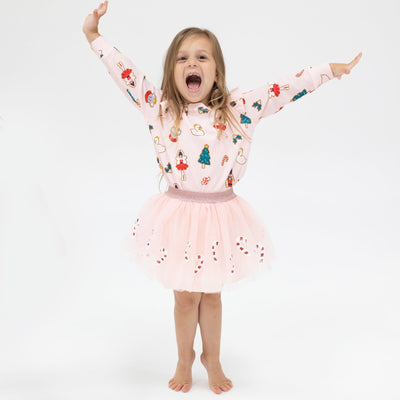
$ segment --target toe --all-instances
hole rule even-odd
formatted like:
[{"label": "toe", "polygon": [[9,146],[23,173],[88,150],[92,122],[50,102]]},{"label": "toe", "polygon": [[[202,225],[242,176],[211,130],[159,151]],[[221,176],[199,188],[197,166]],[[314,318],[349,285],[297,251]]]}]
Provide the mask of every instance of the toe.
[{"label": "toe", "polygon": [[216,385],[212,387],[212,389],[214,392],[214,393],[218,394],[222,393],[222,391],[219,386]]},{"label": "toe", "polygon": [[176,391],[180,391],[181,390],[183,385],[182,384],[178,384],[176,388],[175,389]]},{"label": "toe", "polygon": [[221,387],[220,388],[224,391],[225,391],[225,392],[230,390],[232,388],[227,384],[223,384],[219,386]]},{"label": "toe", "polygon": [[184,386],[183,384],[182,392],[187,392],[189,391],[191,386],[189,385],[191,384],[185,384]]}]

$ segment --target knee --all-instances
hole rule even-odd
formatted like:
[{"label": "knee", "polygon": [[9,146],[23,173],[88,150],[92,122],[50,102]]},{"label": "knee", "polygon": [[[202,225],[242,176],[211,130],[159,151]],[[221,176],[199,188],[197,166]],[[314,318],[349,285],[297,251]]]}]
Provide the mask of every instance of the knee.
[{"label": "knee", "polygon": [[201,293],[195,292],[190,292],[186,291],[182,292],[174,291],[175,303],[175,308],[176,308],[181,311],[190,311],[195,309],[198,308],[200,301],[201,297]]},{"label": "knee", "polygon": [[201,302],[209,304],[211,306],[217,306],[221,304],[221,294],[220,292],[218,293],[202,293]]}]

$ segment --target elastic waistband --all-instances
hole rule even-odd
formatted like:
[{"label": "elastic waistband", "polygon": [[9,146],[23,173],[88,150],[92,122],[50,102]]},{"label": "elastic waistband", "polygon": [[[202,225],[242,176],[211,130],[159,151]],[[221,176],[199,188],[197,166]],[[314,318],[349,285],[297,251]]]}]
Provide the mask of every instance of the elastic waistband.
[{"label": "elastic waistband", "polygon": [[233,191],[233,188],[230,188],[224,191],[220,192],[202,192],[190,191],[179,189],[174,188],[176,187],[169,186],[168,190],[164,193],[169,196],[178,199],[197,202],[212,203],[222,202],[230,200],[236,197],[236,195]]}]

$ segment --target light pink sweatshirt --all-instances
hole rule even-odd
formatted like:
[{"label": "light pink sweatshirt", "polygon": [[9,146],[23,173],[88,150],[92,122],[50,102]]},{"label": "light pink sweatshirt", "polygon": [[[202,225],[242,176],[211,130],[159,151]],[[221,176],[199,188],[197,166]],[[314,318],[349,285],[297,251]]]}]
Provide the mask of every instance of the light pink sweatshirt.
[{"label": "light pink sweatshirt", "polygon": [[[231,91],[229,101],[231,109],[243,129],[244,133],[223,125],[225,135],[218,139],[213,110],[201,103],[189,104],[187,110],[183,113],[179,131],[173,132],[174,118],[167,110],[166,101],[161,102],[162,91],[154,86],[133,63],[102,36],[91,42],[91,49],[99,56],[113,79],[128,99],[143,115],[148,125],[148,131],[153,142],[157,161],[169,185],[179,189],[202,192],[220,192],[228,189],[237,183],[243,176],[246,170],[254,129],[261,119],[279,111],[287,104],[297,100],[306,94],[312,92],[333,77],[329,62],[312,67],[306,67],[296,74],[288,75],[267,83],[257,89],[242,93],[239,88]],[[159,115],[161,110],[161,120]]]}]

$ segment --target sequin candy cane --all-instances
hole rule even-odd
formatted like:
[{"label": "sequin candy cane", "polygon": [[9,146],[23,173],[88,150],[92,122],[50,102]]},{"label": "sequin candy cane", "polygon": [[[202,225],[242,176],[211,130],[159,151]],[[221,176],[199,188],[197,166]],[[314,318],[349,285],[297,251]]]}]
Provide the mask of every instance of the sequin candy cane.
[{"label": "sequin candy cane", "polygon": [[134,224],[133,231],[132,235],[135,236],[136,234],[136,228],[140,225],[139,218],[137,218]]},{"label": "sequin candy cane", "polygon": [[264,259],[264,246],[258,243],[256,243],[254,251],[259,257],[259,263],[262,263]]},{"label": "sequin candy cane", "polygon": [[198,259],[196,267],[194,271],[194,273],[200,272],[199,271],[201,268],[204,262],[203,257],[201,254],[198,254],[197,257]]},{"label": "sequin candy cane", "polygon": [[161,248],[163,249],[160,249],[161,254],[162,252],[162,257],[160,257],[160,258],[155,261],[159,264],[162,262],[164,262],[167,257],[167,250],[165,248]]},{"label": "sequin candy cane", "polygon": [[[151,236],[146,243],[146,257],[150,257],[149,248],[150,250],[151,242]],[[153,227],[151,234],[153,237],[155,230]]]},{"label": "sequin candy cane", "polygon": [[146,244],[146,257],[150,257],[149,249],[150,247],[150,239],[149,239]]},{"label": "sequin candy cane", "polygon": [[231,268],[232,268],[230,272],[233,273],[235,272],[235,266],[233,262],[233,255],[231,254],[229,258],[229,260],[231,263]]},{"label": "sequin candy cane", "polygon": [[184,254],[185,254],[184,258],[187,263],[189,260],[188,254],[188,250],[191,246],[191,243],[192,242],[188,241],[186,247]]},{"label": "sequin candy cane", "polygon": [[247,238],[243,236],[241,236],[236,238],[236,244],[239,248],[239,249],[243,254],[248,255],[249,255],[249,252],[245,246],[247,245]]},{"label": "sequin candy cane", "polygon": [[214,241],[212,245],[212,251],[213,259],[216,263],[218,260],[216,256],[216,248],[219,244],[219,242],[218,241]]}]

